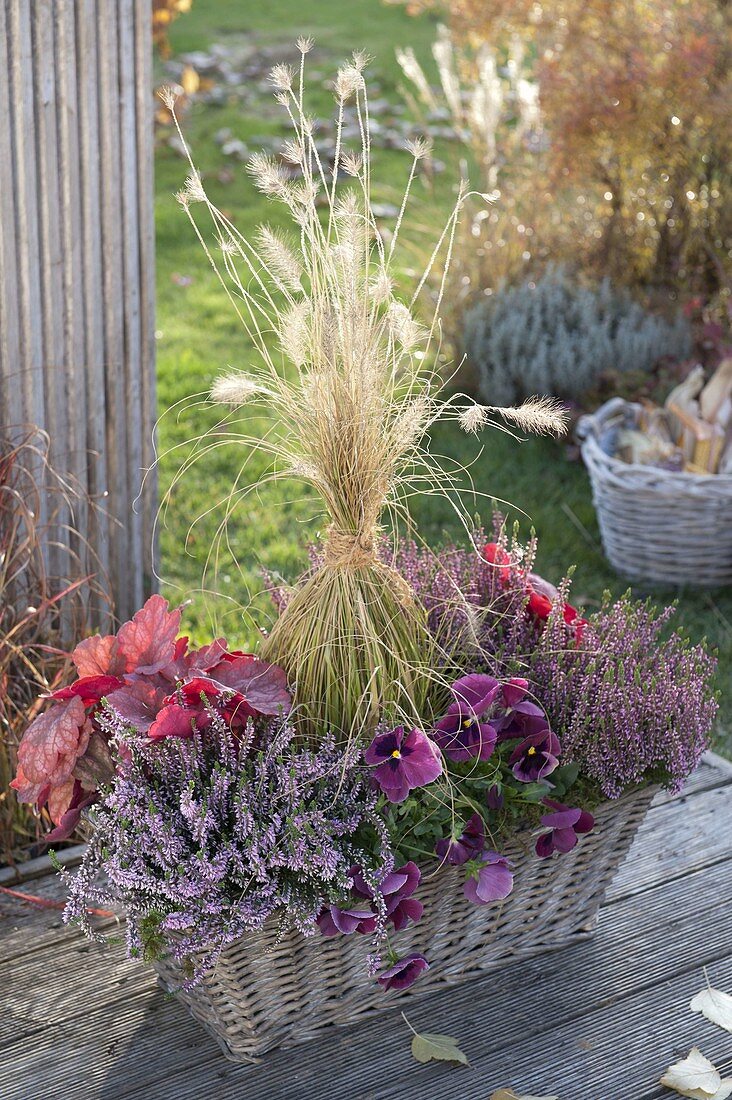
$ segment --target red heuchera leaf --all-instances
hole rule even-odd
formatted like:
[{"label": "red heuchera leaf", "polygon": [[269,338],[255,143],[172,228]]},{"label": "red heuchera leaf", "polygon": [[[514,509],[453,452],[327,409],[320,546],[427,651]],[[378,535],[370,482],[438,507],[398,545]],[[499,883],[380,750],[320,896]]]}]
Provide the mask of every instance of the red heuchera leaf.
[{"label": "red heuchera leaf", "polygon": [[180,608],[169,612],[167,600],[158,595],[152,595],[135,615],[132,620],[121,627],[117,635],[118,647],[124,658],[126,672],[141,675],[151,675],[162,670],[173,660],[176,650],[176,641],[181,619]]},{"label": "red heuchera leaf", "polygon": [[174,656],[172,663],[163,670],[166,678],[176,681],[184,679],[195,672],[203,672],[207,671],[229,656],[226,649],[226,639],[220,638],[207,645],[193,650],[187,651],[188,638],[182,637],[177,640]]},{"label": "red heuchera leaf", "polygon": [[81,782],[77,779],[71,779],[61,787],[56,789],[49,798],[48,803],[49,814],[57,827],[47,834],[44,839],[53,842],[67,839],[72,835],[78,824],[83,810],[96,800],[97,795],[95,791],[85,790]]},{"label": "red heuchera leaf", "polygon": [[53,788],[50,792],[47,801],[47,805],[48,811],[54,824],[59,825],[64,814],[72,803],[76,785],[82,786],[75,778],[71,777],[61,785]]},{"label": "red heuchera leaf", "polygon": [[107,674],[118,675],[124,671],[124,658],[119,652],[117,637],[112,635],[104,636],[97,635],[81,641],[73,651],[72,658],[79,674],[83,678]]},{"label": "red heuchera leaf", "polygon": [[50,786],[47,782],[43,783],[36,783],[30,780],[25,774],[22,765],[18,764],[15,778],[10,782],[10,787],[16,791],[17,797],[20,802],[29,803],[34,803],[39,807],[45,802],[50,791]]},{"label": "red heuchera leaf", "polygon": [[76,648],[72,656],[81,678],[102,675],[121,676],[125,674],[151,675],[160,671],[173,662],[179,652],[183,656],[187,643],[183,638],[176,647],[176,640],[181,618],[180,608],[169,612],[167,600],[158,595],[152,595],[131,620],[122,626],[117,635],[97,636],[82,641]]},{"label": "red heuchera leaf", "polygon": [[201,718],[208,725],[210,720],[204,711],[197,711],[174,702],[163,707],[149,729],[149,737],[154,740],[160,740],[167,737],[179,737],[184,738],[193,736],[194,727],[201,729]]},{"label": "red heuchera leaf", "polygon": [[226,659],[210,671],[211,680],[237,693],[251,710],[253,714],[276,715],[290,708],[291,698],[287,688],[286,674],[282,668],[268,663],[251,655],[242,655],[233,660]]},{"label": "red heuchera leaf", "polygon": [[37,789],[34,799],[39,801],[42,791],[61,786],[70,778],[77,760],[85,751],[88,744],[91,728],[87,722],[84,704],[78,696],[53,706],[34,720],[26,731],[18,750],[18,774],[12,784],[22,801],[30,801],[29,788],[34,785]]},{"label": "red heuchera leaf", "polygon": [[66,700],[78,696],[86,707],[97,704],[101,699],[122,686],[123,682],[119,677],[108,675],[95,675],[81,678],[71,685],[51,693],[50,698],[58,700]]},{"label": "red heuchera leaf", "polygon": [[167,689],[140,678],[124,685],[107,697],[109,703],[124,721],[143,734],[148,731],[165,701]]}]

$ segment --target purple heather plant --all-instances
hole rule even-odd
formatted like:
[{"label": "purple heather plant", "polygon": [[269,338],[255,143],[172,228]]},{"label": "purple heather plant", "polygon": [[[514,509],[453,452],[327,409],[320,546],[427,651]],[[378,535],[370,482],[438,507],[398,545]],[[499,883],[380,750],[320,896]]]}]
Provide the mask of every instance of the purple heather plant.
[{"label": "purple heather plant", "polygon": [[614,603],[607,599],[598,613],[591,616],[580,646],[570,651],[557,648],[558,624],[551,619],[532,657],[531,678],[541,685],[542,698],[554,728],[561,732],[563,760],[577,763],[583,776],[597,783],[605,796],[615,798],[630,786],[649,780],[661,782],[668,790],[678,791],[699,762],[719,708],[713,686],[717,660],[700,645],[691,645],[681,633],[667,631],[675,609],[669,606],[659,612],[648,602],[636,602],[626,595]]},{"label": "purple heather plant", "polygon": [[[77,920],[92,935],[85,912],[91,903],[122,903],[126,909],[128,954],[152,956],[164,943],[173,956],[188,967],[193,959],[192,983],[212,965],[223,947],[275,918],[283,931],[292,926],[307,936],[317,930],[316,919],[325,907],[347,896],[352,886],[352,869],[356,863],[376,882],[392,870],[393,861],[383,820],[376,812],[377,794],[372,789],[367,770],[358,765],[359,751],[338,749],[328,736],[315,752],[295,745],[295,728],[280,719],[232,733],[222,716],[213,710],[207,733],[151,745],[130,737],[130,731],[113,711],[105,716],[110,727],[128,748],[113,782],[90,814],[95,831],[79,871],[64,875],[70,890],[64,920]],[[383,919],[373,922],[377,949]]]}]

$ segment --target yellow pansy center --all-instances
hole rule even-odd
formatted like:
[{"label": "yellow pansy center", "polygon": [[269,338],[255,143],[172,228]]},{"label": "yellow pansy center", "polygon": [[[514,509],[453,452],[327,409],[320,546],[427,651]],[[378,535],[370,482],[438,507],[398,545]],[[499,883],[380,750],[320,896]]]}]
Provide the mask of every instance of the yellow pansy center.
[{"label": "yellow pansy center", "polygon": [[531,756],[535,755],[537,750],[534,746],[530,746],[528,749],[528,755],[532,755]]},{"label": "yellow pansy center", "polygon": [[401,759],[402,754],[401,753],[398,749],[396,749],[391,754],[392,758],[397,759]]},{"label": "yellow pansy center", "polygon": [[465,729],[469,728],[472,725],[473,721],[472,719],[465,719],[462,724]]}]

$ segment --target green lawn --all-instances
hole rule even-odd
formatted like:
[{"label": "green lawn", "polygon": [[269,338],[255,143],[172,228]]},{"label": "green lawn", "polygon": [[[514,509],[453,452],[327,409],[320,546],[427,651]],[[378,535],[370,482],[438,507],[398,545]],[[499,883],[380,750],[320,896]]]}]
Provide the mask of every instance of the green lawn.
[{"label": "green lawn", "polygon": [[[296,485],[272,487],[247,497],[235,513],[203,583],[207,556],[223,513],[221,507],[236,475],[240,456],[231,448],[221,448],[200,459],[173,491],[161,534],[163,589],[172,599],[191,598],[186,620],[193,636],[201,639],[217,626],[233,641],[252,642],[256,632],[250,612],[268,607],[261,594],[260,566],[293,579],[306,563],[306,546],[319,530],[317,503]],[[247,366],[250,348],[173,195],[187,175],[184,161],[166,147],[157,156],[158,342],[161,466],[161,482],[166,489],[190,448],[189,440],[204,433],[218,417],[195,398],[204,396],[215,376],[229,366]],[[525,512],[540,537],[539,569],[556,581],[571,563],[576,563],[574,598],[589,608],[596,606],[605,587],[619,595],[627,586],[612,573],[603,558],[586,473],[580,464],[570,463],[555,443],[534,440],[520,443],[500,433],[484,434],[484,449],[456,429],[445,425],[433,435],[432,449],[461,464],[472,463],[470,474],[478,496],[467,500],[469,511],[490,515],[490,496],[514,502]],[[370,73],[379,86],[378,96],[396,96],[399,77],[393,47],[411,44],[426,63],[435,26],[427,20],[409,20],[402,9],[367,0],[337,4],[321,0],[273,0],[260,6],[229,0],[194,0],[193,9],[175,23],[171,37],[174,52],[197,50],[253,31],[261,45],[292,41],[302,33],[316,38],[311,67],[326,75],[355,48],[365,48],[375,58]],[[276,114],[267,106],[243,115],[236,106],[197,105],[186,119],[185,128],[212,197],[245,232],[260,221],[276,222],[279,211],[252,189],[242,164],[233,165],[234,181],[220,184],[215,175],[226,162],[212,135],[225,126],[250,146],[255,135],[280,132]],[[694,639],[706,636],[720,651],[720,679],[728,728],[732,679],[732,590],[714,593],[662,592],[658,599],[679,598],[679,618]],[[427,242],[452,204],[457,173],[454,150],[438,150],[449,166],[431,190],[422,185],[417,197],[419,239]],[[423,536],[431,542],[462,537],[450,504],[435,497],[415,500],[413,510]],[[373,175],[383,183],[378,199],[393,202],[409,165],[404,153],[377,150]],[[331,110],[332,101],[321,78],[316,80],[310,108],[318,115]]]}]

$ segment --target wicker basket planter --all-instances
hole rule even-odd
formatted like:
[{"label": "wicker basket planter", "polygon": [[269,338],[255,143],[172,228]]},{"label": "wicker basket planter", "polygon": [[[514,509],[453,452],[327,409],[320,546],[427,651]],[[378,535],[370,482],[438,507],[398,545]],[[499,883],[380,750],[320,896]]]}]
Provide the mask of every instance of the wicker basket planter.
[{"label": "wicker basket planter", "polygon": [[[603,804],[595,812],[596,826],[572,852],[559,858],[540,860],[533,855],[531,833],[518,834],[504,851],[516,864],[515,889],[505,902],[479,908],[467,901],[462,893],[460,869],[447,867],[424,879],[418,896],[427,904],[422,921],[397,937],[400,955],[418,949],[434,962],[413,991],[398,995],[416,997],[436,986],[453,984],[592,935],[608,884],[627,853],[657,788],[645,787]],[[177,995],[233,1061],[246,1062],[279,1045],[306,1040],[328,1024],[350,1024],[388,1005],[390,997],[366,974],[367,936],[305,937],[294,932],[277,941],[275,925],[243,939],[224,950],[214,970],[192,991],[181,990],[181,969],[169,959],[154,964],[163,987]]]},{"label": "wicker basket planter", "polygon": [[674,585],[719,586],[732,583],[732,475],[700,475],[672,472],[626,463],[605,453],[599,445],[599,436],[626,415],[628,408],[638,408],[616,397],[603,405],[595,414],[583,417],[578,424],[583,459],[588,470],[605,554],[614,568],[628,578]]}]

